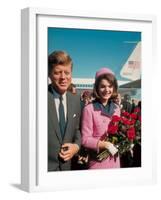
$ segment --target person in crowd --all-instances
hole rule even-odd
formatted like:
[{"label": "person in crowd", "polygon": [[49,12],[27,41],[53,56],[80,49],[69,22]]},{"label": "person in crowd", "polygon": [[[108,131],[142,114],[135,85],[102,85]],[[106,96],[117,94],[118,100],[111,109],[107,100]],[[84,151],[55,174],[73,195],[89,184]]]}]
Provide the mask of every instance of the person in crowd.
[{"label": "person in crowd", "polygon": [[[89,169],[99,169],[116,168],[120,168],[120,161],[119,157],[114,157],[117,152],[117,148],[111,143],[107,141],[103,140],[104,136],[107,135],[108,126],[110,122],[113,115],[117,115],[120,116],[120,109],[118,105],[113,101],[117,96],[117,92],[118,86],[116,78],[113,72],[108,68],[102,68],[96,72],[95,80],[94,89],[95,100],[91,103],[85,106],[82,115],[81,131],[82,135],[82,145],[86,148],[88,148],[89,156]],[[98,153],[107,148],[111,154],[111,156],[104,160],[100,162],[97,159]]]},{"label": "person in crowd", "polygon": [[133,98],[132,100],[131,109],[131,113],[133,113],[136,106],[135,104],[135,100]]},{"label": "person in crowd", "polygon": [[137,106],[140,110],[141,113],[141,101],[139,101]]},{"label": "person in crowd", "polygon": [[124,96],[124,100],[123,98],[121,105],[122,103],[122,110],[127,111],[125,112],[131,113],[132,107],[130,100],[130,96],[127,94],[125,94]]},{"label": "person in crowd", "polygon": [[119,92],[115,100],[114,101],[115,103],[119,105],[120,109],[122,109],[121,98],[121,94]]},{"label": "person in crowd", "polygon": [[71,170],[71,161],[73,157],[77,154],[79,150],[81,145],[80,122],[81,109],[80,104],[80,97],[69,92],[68,89],[71,83],[72,75],[72,60],[66,52],[62,51],[55,51],[49,55],[48,60],[48,75],[52,83],[48,85],[48,171],[54,171]]},{"label": "person in crowd", "polygon": [[84,91],[83,92],[81,96],[81,104],[82,110],[84,107],[85,106],[92,102],[92,95],[90,91],[86,90]]},{"label": "person in crowd", "polygon": [[68,91],[69,91],[73,94],[77,94],[77,92],[76,85],[72,83],[71,83],[68,89]]}]

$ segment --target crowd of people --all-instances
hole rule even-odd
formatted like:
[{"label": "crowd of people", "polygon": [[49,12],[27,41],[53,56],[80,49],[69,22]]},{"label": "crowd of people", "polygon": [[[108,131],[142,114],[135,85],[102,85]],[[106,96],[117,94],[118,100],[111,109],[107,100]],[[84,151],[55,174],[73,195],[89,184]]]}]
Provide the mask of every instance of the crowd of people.
[{"label": "crowd of people", "polygon": [[[134,100],[131,100],[129,95],[124,95],[123,100],[118,91],[118,84],[114,72],[108,68],[102,68],[96,72],[94,87],[92,92],[88,91],[83,91],[82,95],[78,95],[76,87],[72,82],[72,73],[73,63],[71,58],[65,51],[55,51],[48,56],[48,75],[52,83],[48,85],[48,171],[78,170],[83,169],[102,169],[126,167],[140,166],[141,164],[140,150],[136,150],[138,154],[136,158],[132,158],[127,155],[123,158],[118,155],[117,157],[114,155],[118,154],[118,149],[112,142],[104,140],[104,137],[108,134],[107,130],[113,116],[119,116],[123,110],[131,114],[137,106],[141,109],[141,101],[136,106]],[[97,158],[98,153],[106,149],[109,151],[111,156],[100,162]],[[135,163],[135,159],[140,160]]]}]

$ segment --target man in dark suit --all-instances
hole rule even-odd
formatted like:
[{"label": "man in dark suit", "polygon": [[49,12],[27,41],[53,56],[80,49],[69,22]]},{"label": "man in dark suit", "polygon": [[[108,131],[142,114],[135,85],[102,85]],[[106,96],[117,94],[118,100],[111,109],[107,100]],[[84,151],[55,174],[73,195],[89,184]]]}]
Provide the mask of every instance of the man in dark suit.
[{"label": "man in dark suit", "polygon": [[48,73],[51,83],[48,87],[48,171],[54,171],[71,170],[71,161],[73,157],[77,154],[80,148],[81,142],[80,127],[80,117],[81,111],[80,104],[80,100],[79,96],[73,94],[67,90],[71,83],[72,75],[72,61],[70,57],[66,52],[62,51],[56,51],[49,55],[48,62]]},{"label": "man in dark suit", "polygon": [[127,93],[126,95],[125,93],[123,101],[121,102],[122,106],[122,109],[129,113],[131,113],[132,107],[132,106],[130,102],[130,97]]}]

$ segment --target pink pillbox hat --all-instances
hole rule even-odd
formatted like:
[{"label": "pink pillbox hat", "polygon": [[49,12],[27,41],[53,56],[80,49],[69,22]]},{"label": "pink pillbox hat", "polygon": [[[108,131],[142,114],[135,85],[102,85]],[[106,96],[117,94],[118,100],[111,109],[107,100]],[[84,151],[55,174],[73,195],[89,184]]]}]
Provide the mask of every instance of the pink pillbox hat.
[{"label": "pink pillbox hat", "polygon": [[104,68],[106,67],[102,68],[98,71],[96,72],[95,79],[96,79],[101,75],[106,74],[110,74],[114,75],[114,72],[108,68]]}]

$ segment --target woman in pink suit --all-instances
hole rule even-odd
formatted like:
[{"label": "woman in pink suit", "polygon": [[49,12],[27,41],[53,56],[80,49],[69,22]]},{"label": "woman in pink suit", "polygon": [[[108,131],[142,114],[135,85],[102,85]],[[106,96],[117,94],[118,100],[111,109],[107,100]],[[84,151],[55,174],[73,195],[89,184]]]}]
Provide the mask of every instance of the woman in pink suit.
[{"label": "woman in pink suit", "polygon": [[[90,154],[89,159],[89,169],[100,169],[115,168],[119,168],[120,166],[120,161],[119,157],[115,158],[114,157],[115,153],[117,153],[117,149],[114,147],[112,143],[105,141],[101,140],[107,133],[108,126],[112,116],[116,115],[120,116],[120,109],[118,105],[114,103],[114,101],[117,96],[117,92],[118,86],[117,81],[115,77],[113,72],[109,69],[107,68],[103,68],[96,72],[94,88],[94,94],[96,98],[95,101],[94,101],[86,106],[85,107],[83,111],[82,122],[82,145],[88,149]],[[97,161],[96,157],[99,152],[104,149],[108,149],[113,156],[111,156],[101,162]]]}]

